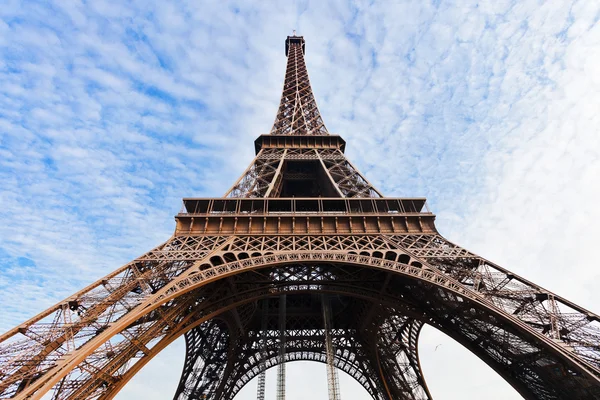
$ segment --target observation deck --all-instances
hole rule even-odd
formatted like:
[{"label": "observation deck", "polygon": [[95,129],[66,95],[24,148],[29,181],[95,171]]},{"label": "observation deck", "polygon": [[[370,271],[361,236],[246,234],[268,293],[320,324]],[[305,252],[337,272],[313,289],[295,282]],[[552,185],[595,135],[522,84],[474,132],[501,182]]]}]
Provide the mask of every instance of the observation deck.
[{"label": "observation deck", "polygon": [[361,234],[384,233],[436,233],[434,223],[435,215],[429,211],[425,198],[295,198],[184,198],[182,210],[175,218],[177,223],[176,235],[233,234],[239,235],[274,234]]},{"label": "observation deck", "polygon": [[260,152],[261,149],[268,149],[272,148],[283,149],[338,149],[344,153],[346,142],[338,135],[326,134],[328,135],[282,135],[262,134],[254,142],[256,155]]}]

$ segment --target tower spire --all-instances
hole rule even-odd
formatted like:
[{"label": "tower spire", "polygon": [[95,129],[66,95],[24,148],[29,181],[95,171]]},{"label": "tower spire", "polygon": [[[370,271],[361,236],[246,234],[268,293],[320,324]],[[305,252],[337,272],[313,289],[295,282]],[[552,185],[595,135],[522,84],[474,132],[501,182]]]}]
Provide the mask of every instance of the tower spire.
[{"label": "tower spire", "polygon": [[224,196],[237,198],[246,197],[266,198],[273,197],[382,197],[381,193],[374,188],[344,156],[345,142],[340,136],[328,133],[317,107],[310,83],[304,59],[305,41],[303,36],[287,36],[285,48],[288,61],[281,101],[275,122],[270,134],[260,136],[255,142],[256,157],[240,178],[228,191]]},{"label": "tower spire", "polygon": [[294,36],[287,36],[285,47],[286,55],[288,59],[281,101],[271,133],[275,135],[327,135],[328,133],[318,109],[311,87],[304,58],[305,50],[305,42],[303,36],[296,36],[294,30]]}]

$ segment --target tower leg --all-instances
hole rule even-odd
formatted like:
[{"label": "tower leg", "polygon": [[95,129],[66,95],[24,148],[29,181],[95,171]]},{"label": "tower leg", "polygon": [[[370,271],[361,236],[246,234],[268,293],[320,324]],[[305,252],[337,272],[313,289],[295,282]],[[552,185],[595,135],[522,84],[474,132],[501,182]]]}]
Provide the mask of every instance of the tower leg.
[{"label": "tower leg", "polygon": [[229,334],[225,323],[221,321],[210,321],[195,329],[192,334],[186,336],[186,346],[188,350],[181,379],[176,392],[175,400],[202,399],[215,399],[227,361],[227,350],[226,345],[229,341]]}]

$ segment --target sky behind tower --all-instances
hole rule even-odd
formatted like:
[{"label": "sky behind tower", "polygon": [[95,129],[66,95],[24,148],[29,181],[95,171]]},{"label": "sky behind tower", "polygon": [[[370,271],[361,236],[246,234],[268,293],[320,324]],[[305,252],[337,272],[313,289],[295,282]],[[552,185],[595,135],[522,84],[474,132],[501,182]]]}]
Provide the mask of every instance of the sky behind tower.
[{"label": "sky behind tower", "polygon": [[[316,99],[328,130],[345,137],[348,157],[377,188],[388,196],[427,196],[440,233],[459,244],[593,311],[600,311],[595,247],[600,236],[598,199],[600,195],[600,3],[592,1],[394,1],[370,2],[325,1],[247,2],[56,0],[51,2],[3,0],[0,15],[0,331],[8,329],[168,239],[183,197],[220,197],[251,162],[255,137],[270,130],[278,105],[285,69],[284,40],[295,28],[307,41],[306,61]],[[427,380],[435,399],[479,399],[484,388],[488,399],[520,398],[497,375],[435,330],[424,330],[420,348]],[[182,367],[183,344],[180,340],[159,355],[119,394],[118,399],[165,399],[172,394]],[[289,399],[326,398],[325,367],[319,364],[291,364],[288,375]],[[348,377],[341,376],[343,399],[367,399],[366,393]],[[255,398],[253,381],[238,395],[239,400]],[[268,375],[268,399],[274,399],[274,378]]]}]

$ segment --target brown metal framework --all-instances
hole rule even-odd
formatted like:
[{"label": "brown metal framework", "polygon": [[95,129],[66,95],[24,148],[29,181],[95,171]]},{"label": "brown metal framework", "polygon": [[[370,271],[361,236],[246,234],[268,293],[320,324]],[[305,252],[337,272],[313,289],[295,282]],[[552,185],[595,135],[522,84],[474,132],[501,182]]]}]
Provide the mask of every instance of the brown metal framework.
[{"label": "brown metal framework", "polygon": [[[600,399],[600,316],[591,312],[446,240],[438,233],[424,199],[385,198],[345,159],[343,139],[327,133],[317,110],[304,63],[304,39],[294,36],[286,40],[288,59],[284,91],[272,134],[262,136],[256,141],[257,157],[223,199],[185,199],[173,236],[163,244],[0,336],[0,398],[38,399],[50,392],[53,399],[110,399],[156,354],[184,334],[188,351],[175,399],[230,399],[253,378],[266,369],[294,359],[328,362],[356,379],[375,400],[431,399],[418,359],[417,342],[421,327],[427,323],[448,334],[492,367],[526,399]],[[331,318],[323,318],[325,306]]]},{"label": "brown metal framework", "polygon": [[305,40],[301,37],[293,36],[286,39],[286,55],[288,59],[282,95],[279,107],[271,133],[273,135],[327,135],[328,133],[318,109],[311,87],[304,58],[305,48]]}]

